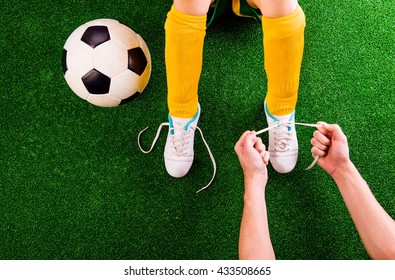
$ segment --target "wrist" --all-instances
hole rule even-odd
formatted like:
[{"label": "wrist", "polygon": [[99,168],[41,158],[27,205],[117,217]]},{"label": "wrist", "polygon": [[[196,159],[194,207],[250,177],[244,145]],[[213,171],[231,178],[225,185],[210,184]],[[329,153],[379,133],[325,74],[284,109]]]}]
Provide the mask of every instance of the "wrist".
[{"label": "wrist", "polygon": [[265,194],[265,189],[267,181],[267,177],[262,174],[253,174],[249,175],[245,175],[244,178],[245,185],[244,200],[246,202],[255,202],[259,201],[264,200]]},{"label": "wrist", "polygon": [[340,165],[335,169],[331,175],[334,180],[336,181],[341,180],[346,177],[348,177],[353,173],[357,170],[356,169],[354,165],[351,161],[352,160],[348,160],[348,161]]},{"label": "wrist", "polygon": [[265,185],[266,187],[267,179],[267,175],[263,174],[265,173],[260,173],[256,172],[258,173],[253,173],[247,174],[249,173],[244,173],[244,181],[246,185],[248,185],[257,186],[254,188],[264,189]]}]

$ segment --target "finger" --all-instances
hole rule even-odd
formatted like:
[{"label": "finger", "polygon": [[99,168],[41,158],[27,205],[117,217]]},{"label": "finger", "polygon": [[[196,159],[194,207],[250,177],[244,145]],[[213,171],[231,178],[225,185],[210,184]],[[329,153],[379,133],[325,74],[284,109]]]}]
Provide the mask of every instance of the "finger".
[{"label": "finger", "polygon": [[235,145],[234,150],[235,148],[236,153],[239,153],[242,149],[244,145],[245,137],[251,132],[249,131],[245,131],[241,136]]},{"label": "finger", "polygon": [[345,134],[343,132],[340,126],[336,124],[334,125],[332,125],[331,129],[333,129],[333,138],[337,141],[341,141],[345,143],[347,143],[347,138]]},{"label": "finger", "polygon": [[251,151],[249,150],[254,149],[255,143],[256,145],[257,138],[255,134],[255,132],[250,132],[245,136],[244,145],[243,149],[246,150]]},{"label": "finger", "polygon": [[242,144],[245,140],[246,136],[250,134],[252,132],[248,130],[244,132],[241,136],[239,140]]},{"label": "finger", "polygon": [[339,133],[339,132],[343,132],[342,131],[341,127],[337,124],[327,124],[325,123],[323,127],[323,129],[329,133],[331,133],[335,132],[335,131]]},{"label": "finger", "polygon": [[324,127],[324,131],[323,133],[332,141],[339,141],[344,143],[347,144],[347,138],[345,134],[343,132],[341,128],[338,124],[326,124]]},{"label": "finger", "polygon": [[330,134],[328,133],[333,132],[329,129],[328,128],[330,125],[328,123],[324,122],[318,122],[317,125],[318,125],[317,129],[322,133],[325,135]]},{"label": "finger", "polygon": [[312,147],[311,152],[313,157],[314,157],[318,155],[320,157],[325,157],[327,154],[327,152],[319,149],[316,147]]},{"label": "finger", "polygon": [[261,154],[263,161],[265,165],[268,165],[270,158],[270,152],[266,151],[264,152],[261,153]]},{"label": "finger", "polygon": [[323,145],[328,146],[331,144],[331,140],[326,136],[318,130],[316,130],[313,134],[314,138],[312,138],[318,140],[316,141]]},{"label": "finger", "polygon": [[321,150],[325,151],[329,149],[329,145],[325,145],[320,142],[315,138],[312,138],[311,140],[311,144]]},{"label": "finger", "polygon": [[265,152],[266,148],[264,144],[263,143],[261,138],[257,137],[257,142],[256,140],[255,146],[256,150],[260,153]]},{"label": "finger", "polygon": [[319,128],[322,127],[324,127],[328,125],[326,122],[320,121],[316,123]]}]

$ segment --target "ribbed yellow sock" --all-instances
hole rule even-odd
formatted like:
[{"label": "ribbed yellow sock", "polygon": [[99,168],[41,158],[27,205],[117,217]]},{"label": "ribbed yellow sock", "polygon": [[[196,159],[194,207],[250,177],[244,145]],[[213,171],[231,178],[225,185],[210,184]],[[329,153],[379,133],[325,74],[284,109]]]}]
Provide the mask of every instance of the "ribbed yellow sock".
[{"label": "ribbed yellow sock", "polygon": [[206,32],[206,16],[193,16],[184,14],[177,10],[173,6],[167,16],[165,27],[166,35],[165,56],[168,90],[168,104],[170,115],[175,117],[190,118],[196,114],[198,105],[198,87],[202,66],[202,60],[204,39]]},{"label": "ribbed yellow sock", "polygon": [[274,19],[262,17],[262,24],[264,35],[264,46],[265,68],[268,80],[268,91],[266,97],[266,102],[270,113],[279,116],[289,114],[295,109],[298,95],[299,80],[304,46],[305,15],[299,5],[294,12],[288,16]]}]

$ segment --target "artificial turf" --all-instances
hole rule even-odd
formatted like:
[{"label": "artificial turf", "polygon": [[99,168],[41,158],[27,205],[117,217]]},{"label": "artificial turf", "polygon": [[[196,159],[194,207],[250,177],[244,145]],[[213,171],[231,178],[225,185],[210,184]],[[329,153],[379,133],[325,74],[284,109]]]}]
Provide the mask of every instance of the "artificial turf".
[{"label": "artificial turf", "polygon": [[[137,0],[107,1],[33,1],[2,2],[0,22],[0,85],[0,259],[236,259],[239,228],[243,203],[243,174],[232,147],[245,130],[259,130],[266,126],[263,105],[266,88],[266,79],[263,68],[262,31],[259,21],[228,15],[214,22],[207,30],[204,52],[204,62],[200,85],[200,99],[202,114],[199,122],[217,162],[218,171],[212,187],[198,194],[194,192],[209,181],[213,169],[202,140],[196,136],[194,165],[186,178],[174,179],[167,175],[163,164],[164,132],[153,152],[147,155],[140,152],[136,141],[139,130],[151,126],[141,138],[145,147],[150,145],[158,125],[167,118],[164,54],[164,22],[172,1],[152,0],[147,4]],[[385,210],[395,218],[393,119],[395,110],[394,63],[395,28],[393,19],[395,4],[390,0],[311,1],[300,0],[306,16],[305,46],[297,111],[297,121],[314,123],[321,120],[340,125],[348,137],[351,157]],[[298,127],[299,161],[295,171],[285,175],[277,174],[270,166],[267,196],[270,232],[277,259],[368,259],[366,253],[335,184],[322,169],[304,170],[312,161],[309,142],[313,132],[312,128]],[[80,25],[95,18],[114,18],[130,26],[144,38],[151,52],[153,69],[150,82],[143,94],[129,103],[116,108],[96,107],[77,97],[68,87],[63,77],[61,61],[63,44],[71,32]],[[262,138],[267,144],[267,134]]]}]

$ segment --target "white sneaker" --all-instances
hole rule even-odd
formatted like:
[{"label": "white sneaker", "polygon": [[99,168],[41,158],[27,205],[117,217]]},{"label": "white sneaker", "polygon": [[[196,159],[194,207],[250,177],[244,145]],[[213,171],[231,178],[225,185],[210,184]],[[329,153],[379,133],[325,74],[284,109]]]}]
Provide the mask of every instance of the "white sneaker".
[{"label": "white sneaker", "polygon": [[214,180],[216,173],[216,163],[213,155],[205,139],[201,130],[197,125],[201,113],[200,105],[198,105],[198,110],[196,114],[193,118],[187,119],[172,117],[169,114],[169,123],[161,123],[149,150],[144,150],[141,145],[140,140],[141,134],[149,128],[147,127],[138,133],[138,145],[141,151],[146,154],[150,153],[153,149],[160,135],[161,131],[164,126],[169,126],[169,130],[164,152],[165,164],[167,172],[172,176],[178,178],[182,177],[187,174],[193,162],[194,154],[193,150],[195,129],[199,131],[203,142],[206,147],[213,165],[213,174],[208,184],[198,190],[197,193],[208,188]]},{"label": "white sneaker", "polygon": [[169,129],[164,152],[165,166],[168,174],[175,178],[179,178],[185,176],[191,168],[194,157],[194,135],[200,115],[200,106],[199,104],[197,114],[192,118],[180,118],[169,116]]},{"label": "white sneaker", "polygon": [[266,102],[265,103],[265,111],[268,124],[268,127],[275,126],[273,129],[269,130],[269,145],[268,150],[270,153],[270,161],[273,167],[277,172],[282,173],[287,173],[293,170],[297,162],[298,154],[298,144],[295,127],[295,110],[290,114],[282,116],[275,116],[270,114],[267,107]]}]

